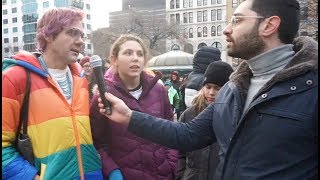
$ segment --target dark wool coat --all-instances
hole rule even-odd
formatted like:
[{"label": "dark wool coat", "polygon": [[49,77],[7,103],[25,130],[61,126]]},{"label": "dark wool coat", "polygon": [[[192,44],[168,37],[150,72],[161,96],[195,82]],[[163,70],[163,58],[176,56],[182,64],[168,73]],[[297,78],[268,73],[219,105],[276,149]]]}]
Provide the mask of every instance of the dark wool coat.
[{"label": "dark wool coat", "polygon": [[210,105],[194,119],[187,123],[171,123],[134,111],[128,129],[132,132],[140,136],[181,151],[191,151],[201,148],[218,141],[220,147],[219,162],[216,173],[217,179],[230,180],[243,180],[260,179],[281,180],[285,179],[298,180],[317,179],[318,175],[318,58],[318,43],[309,37],[299,37],[293,41],[295,54],[288,64],[261,88],[246,111],[242,112],[246,98],[250,80],[252,73],[247,63],[243,61],[231,77],[229,82],[222,87],[217,95],[215,103]]},{"label": "dark wool coat", "polygon": [[[125,180],[141,180],[145,179],[152,180],[170,180],[174,179],[177,164],[178,152],[149,141],[138,137],[127,131],[127,127],[114,123],[99,113],[97,98],[98,97],[94,96],[90,108],[90,117],[94,144],[100,154],[102,162],[103,173],[106,179],[112,170],[119,168]],[[118,74],[105,79],[107,86],[109,92],[123,100],[131,109],[167,119],[173,119],[173,113],[168,98],[167,92],[163,86],[157,82],[159,78],[152,77],[143,72],[141,79],[143,92],[138,100],[137,100],[127,91]]]},{"label": "dark wool coat", "polygon": [[[212,180],[216,168],[219,161],[218,153],[219,149],[218,143],[213,143],[213,144],[204,148],[190,152],[180,152],[179,155],[178,168],[176,180]],[[196,110],[194,105],[182,112],[179,121],[185,123],[191,121],[197,115]]]}]

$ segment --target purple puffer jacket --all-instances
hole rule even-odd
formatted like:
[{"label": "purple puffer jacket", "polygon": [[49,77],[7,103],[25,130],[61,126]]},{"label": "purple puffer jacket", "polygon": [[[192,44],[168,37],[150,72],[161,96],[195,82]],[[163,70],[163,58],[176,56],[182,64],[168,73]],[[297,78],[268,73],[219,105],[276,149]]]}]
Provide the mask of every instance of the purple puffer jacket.
[{"label": "purple puffer jacket", "polygon": [[[90,108],[90,115],[92,132],[94,144],[101,157],[104,177],[107,179],[110,172],[115,169],[119,168],[125,180],[140,180],[144,179],[153,180],[173,180],[176,172],[178,156],[178,152],[176,151],[140,138],[127,131],[127,127],[118,124],[111,121],[107,118],[99,113],[97,98],[96,94],[92,100]],[[159,77],[153,77],[143,72],[141,76],[141,79],[143,91],[138,101],[127,91],[118,74],[105,79],[109,92],[123,100],[131,109],[167,119],[173,119],[173,113],[168,98],[166,90],[161,84],[157,83]]]}]

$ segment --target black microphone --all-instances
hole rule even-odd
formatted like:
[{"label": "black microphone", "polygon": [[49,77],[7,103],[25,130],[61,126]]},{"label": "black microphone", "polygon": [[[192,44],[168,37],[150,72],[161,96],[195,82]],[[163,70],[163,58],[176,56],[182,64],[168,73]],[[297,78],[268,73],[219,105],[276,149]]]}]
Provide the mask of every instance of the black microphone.
[{"label": "black microphone", "polygon": [[107,92],[107,88],[105,83],[103,79],[102,64],[102,60],[98,55],[94,55],[90,58],[90,62],[94,72],[97,82],[98,87],[100,94],[101,100],[102,98],[102,103],[103,103],[107,114],[109,115],[112,113],[111,109],[111,105],[110,103],[105,97],[104,93]]}]

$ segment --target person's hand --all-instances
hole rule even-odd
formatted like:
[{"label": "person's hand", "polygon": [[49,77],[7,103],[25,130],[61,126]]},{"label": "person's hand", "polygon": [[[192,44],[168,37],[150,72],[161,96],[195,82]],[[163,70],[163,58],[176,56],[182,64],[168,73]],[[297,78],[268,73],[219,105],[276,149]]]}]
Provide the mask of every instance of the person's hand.
[{"label": "person's hand", "polygon": [[104,106],[100,97],[98,99],[99,104],[98,105],[100,109],[100,113],[104,115],[110,119],[111,120],[115,122],[123,124],[128,125],[132,114],[132,112],[124,102],[120,99],[111,94],[106,92],[105,95],[106,99],[111,103],[111,111],[112,111],[111,115],[107,115]]},{"label": "person's hand", "polygon": [[38,175],[37,174],[34,178],[34,180],[40,180],[40,176]]}]

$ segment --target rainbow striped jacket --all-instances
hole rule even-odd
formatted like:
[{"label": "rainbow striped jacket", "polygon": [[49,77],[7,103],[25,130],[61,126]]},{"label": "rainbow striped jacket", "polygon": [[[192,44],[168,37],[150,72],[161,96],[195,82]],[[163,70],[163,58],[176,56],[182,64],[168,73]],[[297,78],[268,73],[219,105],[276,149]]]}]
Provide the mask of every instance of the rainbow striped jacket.
[{"label": "rainbow striped jacket", "polygon": [[[84,78],[79,77],[79,72],[78,67],[74,64],[69,65],[73,78],[73,91],[71,107],[64,96],[59,90],[52,78],[45,73],[38,60],[33,54],[26,52],[19,52],[19,53],[3,61],[2,68],[2,179],[33,179],[36,174],[40,173],[40,179],[56,180],[67,179],[103,179],[101,169],[101,162],[97,152],[93,145],[89,118],[88,83]],[[24,160],[16,150],[13,145],[16,137],[16,133],[19,120],[19,113],[25,92],[26,80],[26,74],[25,69],[30,70],[31,84],[29,106],[28,131],[32,144],[35,157],[35,166],[31,165],[28,161]]]}]

